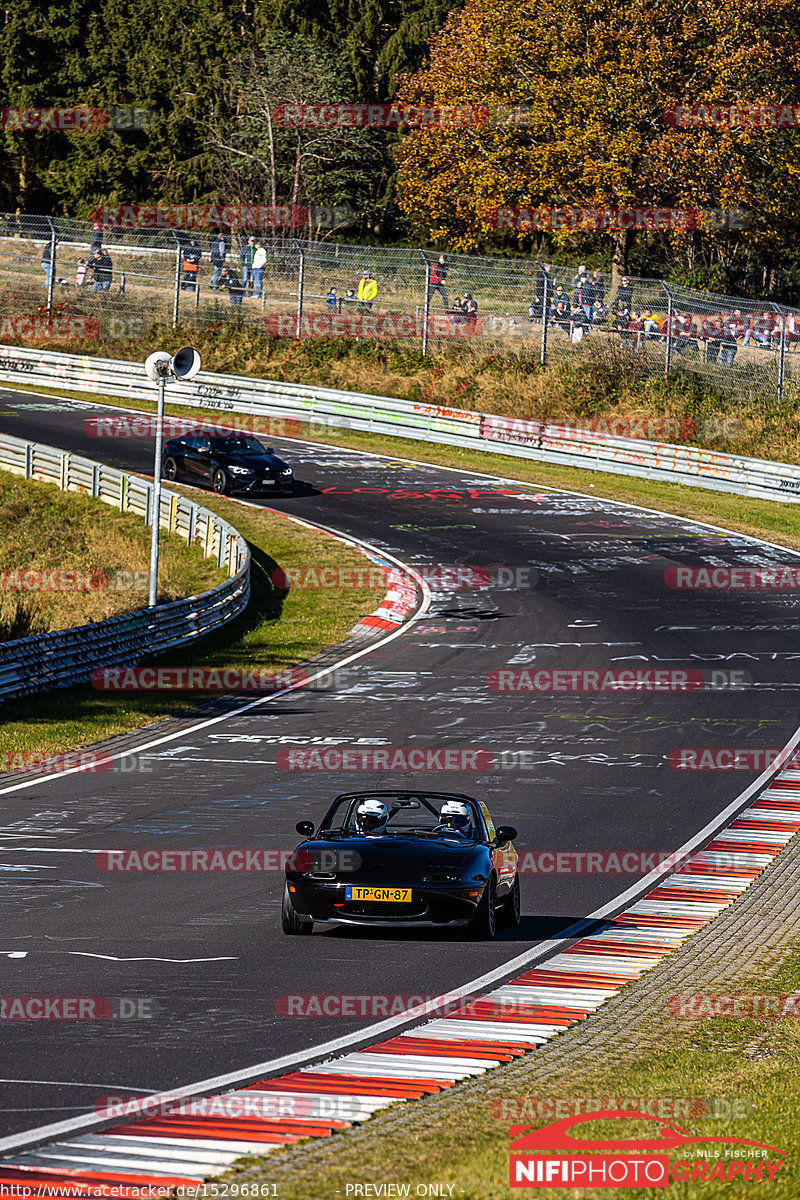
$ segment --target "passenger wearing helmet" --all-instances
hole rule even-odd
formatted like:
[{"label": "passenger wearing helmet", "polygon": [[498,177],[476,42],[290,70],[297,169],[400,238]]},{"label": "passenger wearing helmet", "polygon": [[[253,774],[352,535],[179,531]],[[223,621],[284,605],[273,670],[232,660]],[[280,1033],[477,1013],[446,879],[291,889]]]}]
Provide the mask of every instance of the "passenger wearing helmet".
[{"label": "passenger wearing helmet", "polygon": [[366,799],[357,805],[355,813],[355,824],[356,832],[363,835],[384,833],[389,815],[385,803],[375,799]]},{"label": "passenger wearing helmet", "polygon": [[463,801],[448,800],[443,805],[440,811],[440,822],[436,832],[456,833],[465,837],[470,836],[472,829],[472,813],[469,805]]}]

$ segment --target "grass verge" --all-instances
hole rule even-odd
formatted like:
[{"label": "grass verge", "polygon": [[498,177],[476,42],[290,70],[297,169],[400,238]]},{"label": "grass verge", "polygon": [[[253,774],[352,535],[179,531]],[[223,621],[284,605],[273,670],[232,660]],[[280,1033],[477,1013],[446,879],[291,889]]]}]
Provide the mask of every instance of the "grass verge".
[{"label": "grass verge", "polygon": [[[324,562],[329,566],[365,567],[365,559],[356,551],[316,531],[305,529],[277,514],[208,493],[202,503],[228,520],[249,542],[252,555],[251,598],[245,613],[227,626],[190,647],[154,660],[161,666],[254,670],[271,674],[300,663],[341,640],[360,617],[376,608],[386,588],[319,589],[289,590],[277,587],[272,577],[277,568],[285,569]],[[0,761],[8,761],[20,753],[40,758],[98,743],[164,718],[178,716],[204,700],[220,696],[220,692],[104,692],[85,685],[4,703],[0,733]],[[197,493],[171,484],[171,488],[197,498]]]},{"label": "grass verge", "polygon": [[[105,619],[146,606],[148,594],[150,531],[138,514],[117,511],[107,504],[82,493],[61,491],[55,484],[26,479],[0,470],[0,636],[4,640]],[[213,559],[205,558],[198,548],[189,548],[181,537],[165,530],[161,542],[159,602],[163,603],[211,589],[226,578]]]},{"label": "grass verge", "polygon": [[[668,1194],[686,1200],[719,1200],[733,1196],[766,1195],[772,1200],[795,1200],[800,1193],[800,1164],[795,1153],[800,1140],[800,1017],[761,1018],[696,1017],[672,1020],[657,1049],[626,1051],[627,1062],[601,1062],[595,1070],[570,1077],[545,1095],[602,1102],[605,1109],[616,1108],[604,1098],[648,1098],[664,1100],[663,1116],[695,1136],[740,1138],[780,1149],[787,1157],[753,1150],[753,1162],[783,1163],[769,1184],[767,1169],[762,1167],[763,1183],[711,1176],[715,1164],[731,1165],[724,1143],[701,1142],[669,1151],[670,1168],[687,1161],[687,1182],[671,1179]],[[285,1200],[324,1199],[357,1195],[347,1185],[407,1184],[413,1197],[419,1185],[434,1182],[453,1187],[440,1193],[464,1200],[505,1200],[521,1193],[509,1187],[509,1124],[540,1128],[559,1118],[533,1115],[543,1094],[529,1095],[527,1109],[519,1107],[525,1088],[502,1067],[461,1088],[461,1097],[437,1120],[437,1105],[450,1100],[448,1096],[413,1102],[398,1137],[398,1122],[391,1112],[368,1123],[369,1135],[348,1142],[347,1133],[313,1165],[298,1159],[289,1173],[280,1172],[279,1194]],[[732,980],[729,990],[737,995],[785,995],[800,987],[800,948],[795,947],[770,975]],[[574,1135],[595,1141],[654,1137],[654,1124],[634,1119],[588,1123]],[[536,1195],[551,1200],[570,1195],[586,1200],[603,1200],[609,1189],[536,1187]],[[250,1159],[246,1177],[249,1185],[270,1181],[284,1154],[280,1150],[255,1167]],[[653,1200],[667,1193],[661,1188],[624,1188],[612,1190],[621,1200]],[[687,1116],[684,1102],[673,1106],[668,1102],[695,1098]],[[749,1155],[747,1147],[730,1145],[728,1151]],[[703,1116],[697,1100],[712,1102]],[[568,1106],[559,1117],[581,1109]],[[695,1170],[706,1175],[691,1182]]]}]

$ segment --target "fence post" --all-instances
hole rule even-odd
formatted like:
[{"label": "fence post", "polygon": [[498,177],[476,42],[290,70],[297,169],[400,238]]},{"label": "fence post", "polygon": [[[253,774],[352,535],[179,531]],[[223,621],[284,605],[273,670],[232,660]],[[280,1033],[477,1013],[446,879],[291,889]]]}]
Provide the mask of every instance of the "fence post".
[{"label": "fence post", "polygon": [[779,354],[779,363],[777,393],[777,399],[780,404],[783,398],[785,376],[785,355],[786,339],[785,318],[779,306],[772,302],[770,302],[772,309],[777,313],[780,323]]},{"label": "fence post", "polygon": [[430,269],[431,265],[424,250],[419,250],[425,265],[425,293],[423,311],[422,336],[422,354],[427,355],[428,337],[428,324],[430,305]]},{"label": "fence post", "polygon": [[303,246],[294,238],[293,243],[300,257],[298,277],[297,309],[295,337],[299,339],[301,335],[304,295],[305,253]]},{"label": "fence post", "polygon": [[50,227],[50,245],[49,249],[50,261],[50,269],[48,275],[47,302],[47,310],[48,320],[52,319],[53,298],[56,268],[56,232],[55,227],[51,218],[47,216],[47,220]]},{"label": "fence post", "polygon": [[175,230],[171,230],[175,243],[176,252],[175,275],[172,326],[173,330],[177,327],[179,316],[180,283],[181,261],[181,246]]},{"label": "fence post", "polygon": [[540,365],[544,367],[546,363],[547,341],[547,328],[549,304],[549,296],[551,281],[550,276],[544,270],[541,263],[538,264],[540,274],[543,278],[542,303],[541,320],[542,318],[542,330],[540,352]]},{"label": "fence post", "polygon": [[667,333],[665,340],[665,379],[671,370],[672,352],[672,335],[673,313],[673,302],[671,293],[667,285],[662,280],[661,285],[667,295],[668,299]]}]

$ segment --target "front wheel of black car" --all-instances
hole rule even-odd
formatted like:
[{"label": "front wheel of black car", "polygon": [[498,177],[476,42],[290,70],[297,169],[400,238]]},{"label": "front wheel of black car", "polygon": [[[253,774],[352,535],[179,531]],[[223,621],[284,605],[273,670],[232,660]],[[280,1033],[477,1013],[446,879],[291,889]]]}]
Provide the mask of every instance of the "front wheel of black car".
[{"label": "front wheel of black car", "polygon": [[217,468],[214,472],[212,479],[212,486],[215,493],[222,495],[227,494],[228,488],[228,478],[226,473],[222,468]]},{"label": "front wheel of black car", "polygon": [[287,886],[284,890],[281,918],[282,931],[288,935],[306,935],[311,933],[313,929],[313,921],[303,921],[297,914],[292,905]]},{"label": "front wheel of black car", "polygon": [[508,897],[502,904],[498,913],[498,924],[506,928],[517,928],[520,922],[520,888],[519,877],[517,876],[511,893]]},{"label": "front wheel of black car", "polygon": [[171,482],[176,480],[178,472],[177,464],[174,458],[170,457],[165,460],[163,471],[163,475],[166,480]]},{"label": "front wheel of black car", "polygon": [[469,934],[473,940],[490,940],[494,938],[496,930],[496,888],[493,876],[487,884],[468,929]]}]

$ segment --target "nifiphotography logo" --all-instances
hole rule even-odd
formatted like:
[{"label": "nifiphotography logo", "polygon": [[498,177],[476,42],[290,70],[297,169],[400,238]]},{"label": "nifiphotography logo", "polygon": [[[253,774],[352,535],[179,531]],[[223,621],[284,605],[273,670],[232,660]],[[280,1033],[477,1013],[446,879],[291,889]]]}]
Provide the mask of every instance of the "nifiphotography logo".
[{"label": "nifiphotography logo", "polygon": [[[784,1152],[774,1147],[739,1138],[706,1135],[694,1136],[673,1122],[638,1112],[611,1110],[574,1115],[538,1128],[524,1125],[509,1126],[510,1187],[567,1188],[667,1188],[670,1182],[731,1183],[769,1183],[783,1165]],[[621,1120],[649,1121],[653,1129],[653,1137],[593,1140],[570,1136],[571,1127],[590,1121]],[[683,1148],[701,1143],[714,1144],[715,1148],[690,1153]],[[671,1164],[668,1152],[672,1150],[684,1152]]]}]

